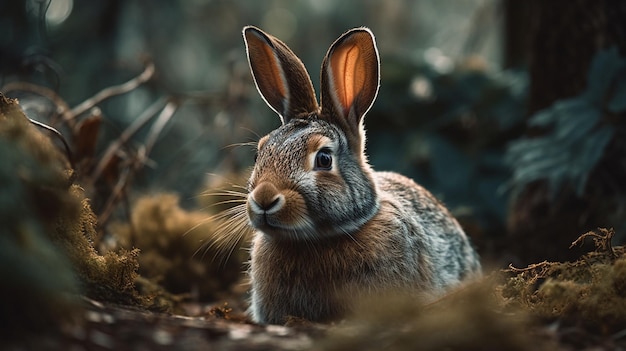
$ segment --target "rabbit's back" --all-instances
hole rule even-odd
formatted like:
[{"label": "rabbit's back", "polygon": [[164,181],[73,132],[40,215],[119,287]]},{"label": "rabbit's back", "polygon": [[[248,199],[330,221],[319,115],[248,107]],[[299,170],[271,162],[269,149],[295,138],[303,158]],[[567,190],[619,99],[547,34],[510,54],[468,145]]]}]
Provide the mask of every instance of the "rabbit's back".
[{"label": "rabbit's back", "polygon": [[384,207],[393,207],[392,213],[399,212],[398,215],[403,218],[405,232],[400,235],[407,241],[406,245],[422,257],[422,262],[426,261],[431,271],[432,286],[433,290],[443,290],[458,283],[467,277],[479,275],[481,270],[479,259],[460,225],[444,205],[427,190],[410,179],[397,173],[389,172],[375,172],[374,177],[381,201],[381,211],[386,212]]}]

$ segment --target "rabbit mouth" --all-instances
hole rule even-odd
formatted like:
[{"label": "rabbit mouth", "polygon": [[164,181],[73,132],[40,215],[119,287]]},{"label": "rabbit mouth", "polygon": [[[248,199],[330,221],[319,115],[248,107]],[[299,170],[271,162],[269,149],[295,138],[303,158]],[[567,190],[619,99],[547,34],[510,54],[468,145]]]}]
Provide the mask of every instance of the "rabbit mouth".
[{"label": "rabbit mouth", "polygon": [[271,237],[290,239],[298,239],[311,237],[315,231],[312,223],[308,218],[303,217],[293,223],[286,223],[276,218],[275,216],[264,214],[265,215],[251,216],[250,220],[251,225],[258,231]]},{"label": "rabbit mouth", "polygon": [[271,237],[283,239],[290,239],[295,240],[303,238],[315,237],[315,226],[312,220],[304,213],[293,213],[293,211],[280,211],[272,213],[264,211],[259,213],[249,209],[248,214],[250,225],[258,231]]},{"label": "rabbit mouth", "polygon": [[278,211],[274,212],[268,211],[258,211],[253,205],[248,208],[248,216],[251,226],[257,230],[273,237],[293,237],[310,236],[308,233],[314,232],[314,225],[311,219],[304,213],[292,213],[295,211]]}]

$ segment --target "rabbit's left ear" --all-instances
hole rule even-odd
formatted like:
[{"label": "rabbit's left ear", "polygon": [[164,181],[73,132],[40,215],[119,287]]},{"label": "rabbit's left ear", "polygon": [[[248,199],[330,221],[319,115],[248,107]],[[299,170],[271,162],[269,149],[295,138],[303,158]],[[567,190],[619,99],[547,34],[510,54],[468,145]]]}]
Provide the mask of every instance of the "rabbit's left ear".
[{"label": "rabbit's left ear", "polygon": [[362,120],[364,116],[373,104],[378,91],[380,78],[379,67],[379,57],[373,34],[368,28],[355,28],[344,34],[332,44],[322,64],[321,83],[321,103],[323,115],[342,128],[346,133],[352,148],[356,152],[362,152],[364,140]]}]

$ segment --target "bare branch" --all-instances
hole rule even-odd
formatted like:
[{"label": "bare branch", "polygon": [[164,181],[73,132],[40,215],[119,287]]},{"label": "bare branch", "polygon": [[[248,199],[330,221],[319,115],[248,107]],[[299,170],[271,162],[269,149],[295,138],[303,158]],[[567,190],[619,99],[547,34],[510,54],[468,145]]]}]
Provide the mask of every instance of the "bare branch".
[{"label": "bare branch", "polygon": [[505,272],[522,273],[535,270],[541,272],[540,275],[544,275],[543,274],[550,263],[549,262],[544,260],[543,262],[532,264],[524,268],[517,268],[515,267],[511,264],[509,264],[508,269],[504,270]]},{"label": "bare branch", "polygon": [[110,143],[107,149],[99,161],[94,171],[87,182],[90,184],[94,184],[95,182],[101,175],[112,158],[114,157],[118,150],[122,148],[134,134],[138,132],[142,127],[152,119],[152,117],[162,110],[166,100],[164,97],[155,102],[145,110],[143,114],[138,117],[114,142]]},{"label": "bare branch", "polygon": [[180,104],[177,100],[170,100],[167,104],[163,109],[158,117],[154,123],[146,139],[145,146],[146,152],[146,157],[150,152],[159,136],[165,126],[169,121],[178,108]]},{"label": "bare branch", "polygon": [[570,249],[576,245],[583,245],[584,239],[588,237],[592,237],[594,241],[596,247],[596,251],[602,250],[608,254],[611,259],[614,259],[618,257],[612,246],[611,241],[615,233],[613,229],[598,228],[599,233],[592,231],[586,233],[581,235],[570,245]]},{"label": "bare branch", "polygon": [[[131,184],[133,174],[145,164],[149,154],[164,127],[172,117],[179,105],[178,100],[170,100],[163,108],[157,119],[154,123],[150,131],[146,142],[132,158],[128,160],[129,166],[125,167],[116,184],[100,216],[99,220],[100,226],[108,221],[119,200],[123,199],[126,189]],[[160,110],[163,98],[148,108],[144,114],[137,119],[135,123],[125,130],[123,134],[109,148],[101,160],[101,163],[97,166],[104,168],[108,162],[105,157],[108,159],[114,156],[116,151],[135,133],[148,121],[156,114],[157,106]],[[92,179],[97,179],[97,176]],[[99,176],[99,174],[93,173]]]},{"label": "bare branch", "polygon": [[118,85],[105,88],[93,96],[72,109],[71,113],[72,119],[80,115],[99,103],[111,97],[129,92],[135,89],[140,85],[151,79],[155,71],[155,67],[152,62],[148,62],[144,70],[141,74],[125,83]]},{"label": "bare branch", "polygon": [[66,140],[60,132],[54,128],[48,125],[38,121],[28,118],[31,123],[36,126],[47,130],[51,132],[61,141],[64,146],[67,158],[69,162],[72,169],[75,170],[75,166],[73,154]]},{"label": "bare branch", "polygon": [[[98,218],[98,225],[102,228],[107,223],[114,211],[117,203],[123,196],[124,193],[127,186],[130,182],[131,172],[132,174],[130,167],[126,167],[118,179],[105,205]],[[96,242],[99,242],[100,238],[97,238]]]},{"label": "bare branch", "polygon": [[26,82],[12,82],[3,86],[0,90],[6,93],[14,91],[20,91],[29,92],[43,97],[48,99],[56,106],[57,112],[59,115],[63,116],[63,120],[67,120],[71,119],[70,112],[71,114],[71,108],[64,99],[59,96],[56,92],[49,88],[39,85]]}]

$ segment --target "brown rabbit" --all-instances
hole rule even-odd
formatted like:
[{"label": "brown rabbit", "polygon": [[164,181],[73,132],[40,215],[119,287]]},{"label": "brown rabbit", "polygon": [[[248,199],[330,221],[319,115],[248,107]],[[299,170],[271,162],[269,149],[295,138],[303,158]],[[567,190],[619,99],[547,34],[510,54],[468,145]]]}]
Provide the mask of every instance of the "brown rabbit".
[{"label": "brown rabbit", "polygon": [[249,272],[251,280],[251,312],[253,320],[260,323],[283,323],[289,315],[322,322],[338,318],[348,311],[355,299],[391,290],[414,291],[419,294],[439,294],[470,276],[481,274],[479,259],[459,224],[446,208],[425,189],[400,174],[373,171],[366,158],[363,118],[374,102],[379,86],[379,58],[373,35],[368,28],[353,28],[335,41],[324,58],[321,75],[321,97],[318,105],[310,78],[302,62],[283,42],[250,25],[243,30],[250,67],[258,90],[266,102],[281,118],[282,126],[259,140],[257,159],[248,184],[247,211],[249,222],[256,231],[253,239]]}]

